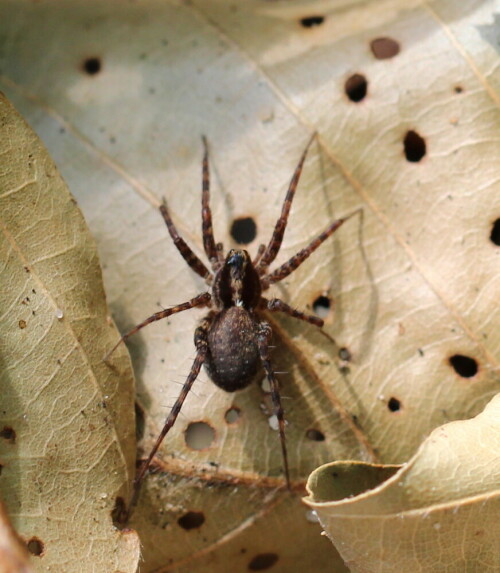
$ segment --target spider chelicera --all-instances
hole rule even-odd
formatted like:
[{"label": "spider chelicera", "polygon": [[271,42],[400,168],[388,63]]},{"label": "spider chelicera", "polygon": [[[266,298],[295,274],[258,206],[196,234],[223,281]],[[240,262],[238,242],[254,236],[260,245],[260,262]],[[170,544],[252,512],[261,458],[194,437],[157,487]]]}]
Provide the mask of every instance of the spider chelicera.
[{"label": "spider chelicera", "polygon": [[222,243],[215,243],[209,199],[209,173],[207,140],[203,137],[204,153],[202,164],[202,228],[203,246],[212,270],[207,267],[180,236],[171,218],[165,201],[159,208],[174,244],[191,269],[204,279],[210,289],[186,302],[154,314],[123,335],[108,356],[124,341],[147,325],[175,314],[196,307],[206,307],[210,310],[195,330],[194,339],[196,354],[193,365],[180,393],[166,420],[162,430],[148,456],[142,464],[133,484],[133,492],[126,514],[135,504],[143,478],[163,440],[174,424],[185,400],[203,364],[212,382],[227,392],[234,392],[250,385],[263,370],[269,382],[274,410],[278,423],[286,484],[290,490],[290,477],[285,436],[285,421],[278,382],[269,358],[269,346],[272,335],[270,324],[265,320],[263,312],[281,312],[319,327],[323,327],[323,320],[295,309],[278,298],[267,299],[261,295],[273,284],[282,280],[296,269],[330,236],[348,219],[359,211],[334,221],[307,246],[273,271],[267,271],[280,250],[294,196],[308,150],[316,135],[315,133],[308,143],[296,167],[270,241],[267,245],[261,244],[253,261],[246,250],[232,249],[224,256]]}]

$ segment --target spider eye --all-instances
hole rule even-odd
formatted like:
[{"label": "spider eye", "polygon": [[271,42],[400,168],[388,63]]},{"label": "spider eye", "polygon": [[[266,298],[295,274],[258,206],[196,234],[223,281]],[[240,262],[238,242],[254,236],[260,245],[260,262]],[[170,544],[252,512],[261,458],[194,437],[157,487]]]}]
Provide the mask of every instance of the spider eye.
[{"label": "spider eye", "polygon": [[237,251],[231,251],[227,260],[227,265],[232,266],[236,268],[241,268],[243,264],[243,260],[244,260],[242,253]]}]

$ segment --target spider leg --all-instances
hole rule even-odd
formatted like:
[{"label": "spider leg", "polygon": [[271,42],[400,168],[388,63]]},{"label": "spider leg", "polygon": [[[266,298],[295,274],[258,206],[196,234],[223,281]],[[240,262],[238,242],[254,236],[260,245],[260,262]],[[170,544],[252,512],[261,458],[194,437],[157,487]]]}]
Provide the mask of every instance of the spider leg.
[{"label": "spider leg", "polygon": [[281,214],[276,223],[271,239],[264,252],[257,267],[259,274],[264,274],[267,268],[273,261],[276,257],[280,249],[287,224],[289,214],[296,189],[309,148],[317,134],[314,133],[307,145],[295,170],[291,180],[289,186],[282,208]]},{"label": "spider leg", "polygon": [[269,300],[261,296],[261,303],[264,309],[273,312],[282,312],[288,314],[288,315],[314,325],[321,328],[324,324],[324,322],[321,318],[301,312],[293,308],[283,301],[279,299],[275,299]]},{"label": "spider leg", "polygon": [[194,382],[198,376],[205,359],[208,348],[208,331],[212,318],[209,314],[201,323],[196,330],[194,339],[197,353],[190,372],[176,401],[165,421],[164,425],[151,450],[147,458],[142,464],[140,469],[134,481],[132,495],[126,512],[127,518],[137,501],[143,479],[151,463],[165,437],[174,424],[185,400]]},{"label": "spider leg", "polygon": [[262,244],[260,244],[258,248],[257,254],[252,262],[252,263],[255,268],[258,264],[266,248],[266,245]]},{"label": "spider leg", "polygon": [[258,340],[258,344],[261,360],[271,388],[271,396],[273,403],[275,415],[277,416],[279,427],[279,432],[283,459],[284,471],[286,480],[287,488],[291,489],[285,434],[285,424],[284,411],[282,407],[279,388],[279,384],[271,365],[269,358],[269,345],[272,335],[272,331],[270,325],[265,322],[259,323]]},{"label": "spider leg", "polygon": [[224,255],[223,251],[224,249],[223,244],[222,242],[218,242],[216,245],[217,254],[219,262],[222,263],[224,260]]},{"label": "spider leg", "polygon": [[184,303],[175,306],[171,308],[160,311],[152,315],[121,337],[115,345],[103,359],[105,362],[121,343],[150,323],[161,320],[176,313],[196,307],[207,305],[211,299],[211,295],[207,292],[205,292]]},{"label": "spider leg", "polygon": [[362,210],[358,209],[346,217],[345,217],[332,222],[329,227],[314,239],[312,240],[310,244],[295,255],[271,273],[262,278],[262,288],[263,290],[267,289],[270,285],[280,281],[296,269],[330,236],[346,221]]},{"label": "spider leg", "polygon": [[206,137],[202,135],[204,150],[204,154],[202,164],[202,233],[204,249],[214,271],[217,270],[219,259],[217,246],[214,239],[212,220],[212,215],[210,205],[210,176],[208,158],[208,145]]},{"label": "spider leg", "polygon": [[191,249],[181,236],[179,234],[173,222],[169,213],[165,199],[163,199],[163,203],[160,207],[160,211],[164,219],[171,237],[176,247],[181,255],[192,269],[195,272],[200,276],[205,279],[207,283],[211,283],[212,276],[210,272],[196,254]]}]

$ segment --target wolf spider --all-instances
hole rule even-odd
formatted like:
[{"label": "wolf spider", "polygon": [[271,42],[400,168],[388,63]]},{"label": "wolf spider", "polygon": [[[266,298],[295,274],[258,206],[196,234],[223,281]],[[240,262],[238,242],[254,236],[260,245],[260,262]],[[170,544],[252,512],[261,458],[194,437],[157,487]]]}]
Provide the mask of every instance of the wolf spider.
[{"label": "wolf spider", "polygon": [[267,245],[261,244],[253,261],[246,250],[232,249],[224,257],[222,243],[215,243],[209,199],[209,173],[207,140],[203,137],[204,153],[202,164],[202,234],[204,251],[211,265],[211,272],[179,234],[172,220],[165,202],[159,208],[174,244],[191,269],[204,279],[210,289],[186,302],[154,314],[123,335],[108,356],[124,341],[147,325],[177,313],[197,307],[206,307],[210,310],[195,330],[194,339],[196,354],[193,365],[180,393],[165,422],[164,426],[147,458],[143,463],[134,481],[132,496],[126,513],[135,505],[143,478],[163,440],[174,424],[185,400],[203,365],[214,384],[228,393],[248,387],[263,368],[269,382],[274,411],[278,421],[284,471],[287,487],[291,489],[285,434],[285,419],[280,397],[279,384],[269,358],[269,345],[272,335],[271,327],[262,316],[262,311],[281,312],[319,327],[323,327],[323,320],[295,309],[278,298],[266,299],[261,294],[273,284],[282,280],[296,269],[330,236],[348,219],[359,211],[334,221],[307,246],[273,271],[267,271],[280,250],[293,199],[308,150],[316,135],[315,133],[308,143],[296,167],[270,241]]}]

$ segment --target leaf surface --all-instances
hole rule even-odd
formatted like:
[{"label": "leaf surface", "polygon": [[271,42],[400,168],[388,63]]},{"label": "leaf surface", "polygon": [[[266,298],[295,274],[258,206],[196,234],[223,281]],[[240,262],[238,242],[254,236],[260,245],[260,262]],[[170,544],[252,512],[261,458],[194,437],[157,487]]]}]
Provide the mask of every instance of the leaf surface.
[{"label": "leaf surface", "polygon": [[309,496],[305,502],[317,512],[323,527],[353,573],[367,573],[377,571],[391,572],[416,570],[424,572],[470,571],[493,572],[500,568],[500,523],[498,519],[500,504],[500,396],[496,396],[481,414],[471,420],[451,422],[434,430],[411,460],[402,467],[338,462],[325,465],[310,476],[308,484]]},{"label": "leaf surface", "polygon": [[45,149],[31,129],[2,95],[0,102],[1,148],[2,164],[0,196],[1,259],[2,263],[1,316],[2,401],[0,454],[2,461],[1,492],[14,526],[32,553],[32,565],[35,570],[88,571],[87,556],[92,554],[92,567],[104,571],[136,571],[139,548],[136,532],[120,532],[112,525],[111,512],[118,494],[125,495],[134,466],[133,387],[130,363],[122,351],[113,369],[102,362],[105,347],[116,337],[116,330],[106,317],[106,305],[95,244],[89,234],[80,211]]},{"label": "leaf surface", "polygon": [[[283,388],[290,462],[296,495],[274,489],[283,484],[279,436],[271,427],[269,401],[257,385],[234,395],[216,389],[203,372],[161,450],[156,474],[149,476],[131,525],[141,533],[145,570],[222,571],[229,558],[244,570],[258,555],[277,554],[272,571],[317,570],[346,571],[338,557],[335,566],[316,525],[308,521],[299,497],[309,472],[324,462],[341,459],[399,464],[407,461],[434,427],[477,414],[498,390],[498,246],[490,238],[498,213],[498,89],[494,2],[400,2],[308,4],[202,2],[111,5],[104,2],[9,4],[9,24],[0,24],[4,47],[0,85],[41,135],[79,202],[98,245],[111,312],[123,333],[159,309],[183,302],[207,288],[175,251],[157,208],[164,195],[178,229],[201,257],[200,221],[202,133],[209,139],[215,233],[226,249],[237,246],[229,231],[235,218],[252,217],[257,224],[257,238],[246,247],[253,254],[270,237],[291,176],[311,132],[318,131],[318,141],[309,151],[277,266],[301,249],[334,219],[362,207],[362,216],[350,219],[303,266],[267,293],[309,313],[320,295],[331,301],[325,330],[335,344],[312,327],[275,315],[273,362]],[[190,311],[144,329],[129,345],[138,381],[138,400],[144,420],[140,456],[148,452],[180,390],[194,358],[193,333],[203,311]],[[216,433],[208,448],[197,450],[186,445],[186,432],[192,421],[208,424]],[[422,138],[426,150],[420,161],[408,161],[404,143],[410,131]],[[400,51],[382,60],[371,49],[373,39],[391,38]],[[366,96],[355,102],[346,91],[346,82],[356,74],[366,81]],[[188,512],[204,513],[201,526],[186,530],[180,523]],[[465,357],[469,369],[455,369],[450,358]],[[226,412],[239,408],[239,420],[227,424]]]}]

